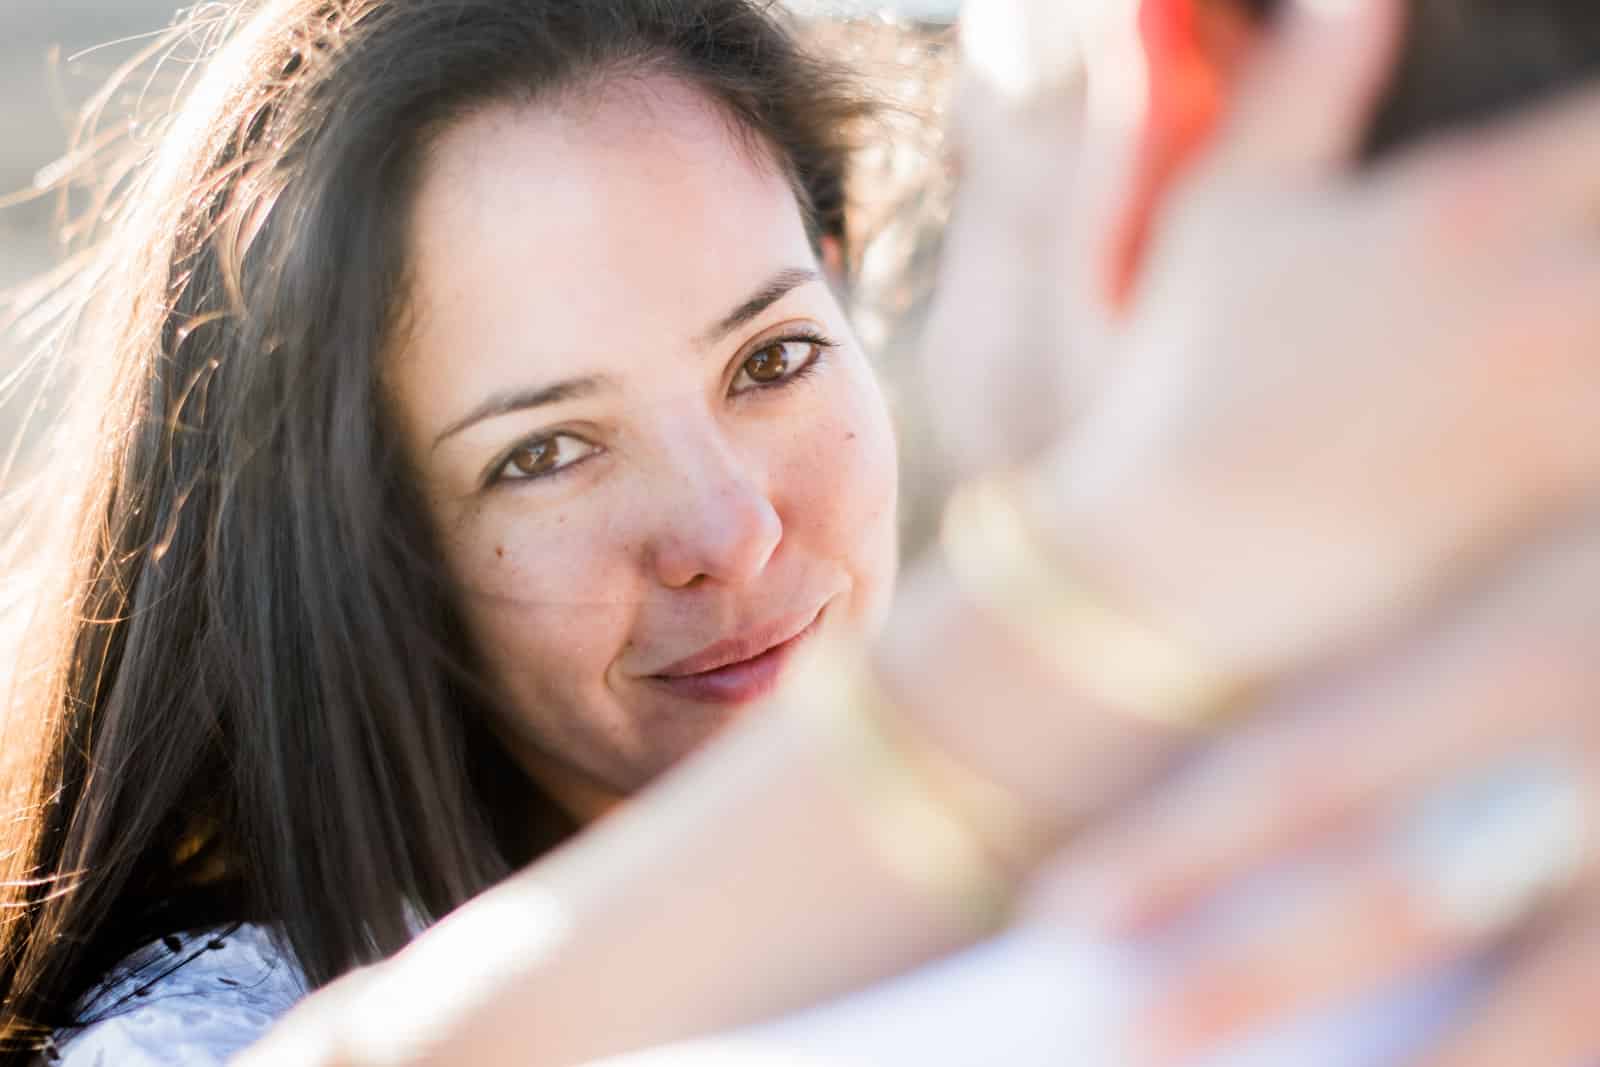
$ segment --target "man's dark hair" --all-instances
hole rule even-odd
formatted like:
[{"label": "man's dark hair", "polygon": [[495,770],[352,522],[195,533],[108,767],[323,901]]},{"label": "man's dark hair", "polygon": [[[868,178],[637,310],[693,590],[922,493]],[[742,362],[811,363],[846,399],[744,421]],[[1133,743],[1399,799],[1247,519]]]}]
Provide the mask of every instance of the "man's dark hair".
[{"label": "man's dark hair", "polygon": [[[1367,137],[1366,155],[1377,156],[1397,145],[1461,122],[1486,118],[1600,72],[1600,4],[1592,0],[1413,0],[1401,59]],[[1267,17],[1285,5],[1285,0],[1239,0],[1259,16]]]}]

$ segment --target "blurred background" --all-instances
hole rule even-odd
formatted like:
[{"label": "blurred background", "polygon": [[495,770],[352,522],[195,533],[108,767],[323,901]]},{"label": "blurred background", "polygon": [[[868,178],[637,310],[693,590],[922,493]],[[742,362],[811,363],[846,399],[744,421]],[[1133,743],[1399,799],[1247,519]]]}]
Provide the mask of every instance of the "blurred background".
[{"label": "blurred background", "polygon": [[[0,201],[7,205],[0,213],[0,287],[9,286],[52,262],[49,234],[50,205],[46,199],[14,204],[11,198],[29,188],[38,172],[65,152],[76,110],[129,52],[120,46],[79,55],[92,48],[160,29],[171,21],[175,6],[170,0],[0,0],[0,135]],[[0,348],[0,363],[8,364],[12,349]],[[8,337],[0,345],[14,345]]]},{"label": "blurred background", "polygon": [[[170,25],[176,6],[171,0],[0,0],[0,151],[0,298],[63,260],[57,196],[36,194],[35,186],[68,149],[79,110],[152,33]],[[4,478],[13,445],[24,456],[39,434],[40,420],[29,418],[26,436],[18,437],[24,414],[40,397],[38,368],[23,369],[22,360],[29,346],[9,322],[5,300],[0,299],[0,478]],[[0,513],[0,530],[13,517]]]}]

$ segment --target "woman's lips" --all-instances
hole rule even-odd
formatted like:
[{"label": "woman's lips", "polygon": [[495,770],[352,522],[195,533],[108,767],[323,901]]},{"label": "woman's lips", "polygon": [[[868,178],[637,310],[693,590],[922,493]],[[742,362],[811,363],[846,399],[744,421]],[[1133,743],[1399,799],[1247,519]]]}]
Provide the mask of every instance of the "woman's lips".
[{"label": "woman's lips", "polygon": [[767,696],[775,690],[787,662],[795,650],[819,627],[824,611],[820,613],[799,633],[755,656],[710,670],[686,674],[650,676],[648,680],[654,686],[679,698],[701,703],[722,704],[744,704]]}]

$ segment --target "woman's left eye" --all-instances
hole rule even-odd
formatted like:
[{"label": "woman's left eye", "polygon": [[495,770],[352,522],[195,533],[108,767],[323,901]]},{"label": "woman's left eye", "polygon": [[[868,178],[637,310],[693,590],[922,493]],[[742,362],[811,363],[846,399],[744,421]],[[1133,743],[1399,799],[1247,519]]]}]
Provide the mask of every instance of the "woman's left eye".
[{"label": "woman's left eye", "polygon": [[794,380],[813,368],[824,350],[833,347],[833,343],[819,337],[800,337],[775,340],[754,351],[744,359],[731,390],[735,394],[755,389],[779,387]]}]

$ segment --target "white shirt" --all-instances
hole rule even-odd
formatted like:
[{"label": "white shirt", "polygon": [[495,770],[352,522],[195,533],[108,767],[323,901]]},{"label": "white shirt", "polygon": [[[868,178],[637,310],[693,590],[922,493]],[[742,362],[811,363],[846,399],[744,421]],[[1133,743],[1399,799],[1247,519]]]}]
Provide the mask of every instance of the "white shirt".
[{"label": "white shirt", "polygon": [[308,991],[301,970],[275,942],[269,927],[245,925],[162,939],[125,959],[88,999],[81,1016],[93,1021],[83,1029],[56,1035],[58,1056],[44,1061],[57,1067],[222,1067],[230,1057],[258,1039]]}]

